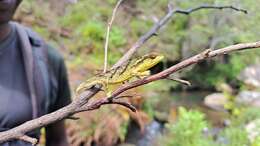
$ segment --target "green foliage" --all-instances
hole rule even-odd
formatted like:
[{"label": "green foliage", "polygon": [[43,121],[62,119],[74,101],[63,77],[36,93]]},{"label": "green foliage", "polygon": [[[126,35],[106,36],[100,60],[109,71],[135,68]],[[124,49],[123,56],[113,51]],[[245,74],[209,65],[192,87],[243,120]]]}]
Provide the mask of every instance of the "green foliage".
[{"label": "green foliage", "polygon": [[100,22],[97,22],[91,21],[89,22],[84,25],[78,30],[80,34],[83,38],[84,39],[95,41],[100,42],[98,41],[103,41],[104,37],[105,30],[105,26]]},{"label": "green foliage", "polygon": [[[246,67],[247,63],[245,60],[247,58],[240,57],[240,55],[232,55],[231,57],[230,55],[229,63],[225,64],[221,63],[210,63],[209,65],[201,67],[197,67],[190,72],[187,73],[188,78],[190,78],[195,82],[203,87],[208,87],[212,86],[215,87],[221,83],[229,82],[235,79],[242,70],[242,69]],[[253,56],[252,59],[254,58]]]},{"label": "green foliage", "polygon": [[117,27],[116,26],[112,28],[110,35],[110,47],[112,48],[116,48],[123,47],[127,42],[125,35],[124,37],[125,31],[123,28]]},{"label": "green foliage", "polygon": [[236,126],[237,127],[242,125],[246,125],[247,123],[256,119],[260,118],[260,115],[259,108],[253,107],[247,107],[242,109],[241,110],[240,114],[241,115],[232,117],[232,126]]},{"label": "green foliage", "polygon": [[241,127],[231,127],[224,129],[220,135],[221,136],[225,138],[226,138],[228,143],[227,144],[223,144],[220,146],[227,146],[225,145],[232,146],[248,146],[250,143],[248,137],[247,139],[247,135],[246,130]]},{"label": "green foliage", "polygon": [[131,21],[130,24],[131,32],[130,32],[133,38],[133,39],[137,39],[142,35],[149,30],[149,28],[154,24],[150,21],[146,21],[138,19]]},{"label": "green foliage", "polygon": [[253,142],[251,146],[260,146],[260,137],[257,137],[254,142]]},{"label": "green foliage", "polygon": [[[231,119],[231,125],[223,130],[220,134],[220,136],[227,139],[228,143],[227,145],[229,146],[248,145],[246,146],[250,145],[247,133],[244,127],[249,122],[254,120],[260,118],[259,108],[251,107],[247,107],[242,109],[241,110],[239,116],[232,116]],[[251,145],[252,146],[259,146],[256,144],[259,144],[259,139],[257,138]],[[225,146],[225,144],[223,144],[220,146]]]},{"label": "green foliage", "polygon": [[142,110],[146,113],[147,113],[147,115],[151,118],[153,118],[155,116],[156,112],[154,106],[155,108],[155,103],[157,103],[156,99],[155,101],[154,98],[148,98],[150,99],[145,101],[147,102],[144,102],[142,106]]},{"label": "green foliage", "polygon": [[209,146],[213,144],[213,141],[209,138],[204,137],[202,132],[204,128],[208,128],[208,124],[203,113],[193,110],[189,111],[182,107],[180,108],[179,109],[179,115],[177,123],[173,124],[168,124],[166,128],[168,132],[167,137],[162,140],[162,145],[167,146]]},{"label": "green foliage", "polygon": [[[249,146],[250,144],[246,131],[244,128],[247,122],[255,119],[260,116],[257,108],[248,108],[243,110],[239,116],[233,116],[231,122],[231,126],[225,128],[219,133],[218,137],[226,139],[225,142],[214,141],[211,137],[206,137],[202,132],[204,128],[211,127],[205,119],[205,115],[203,113],[193,110],[189,111],[181,107],[179,110],[179,115],[178,119],[176,123],[172,124],[171,123],[166,126],[167,132],[165,136],[160,141],[162,146],[203,146]],[[252,144],[251,146],[258,146],[259,142],[258,137]]]},{"label": "green foliage", "polygon": [[124,124],[123,122],[120,126],[119,131],[119,137],[121,141],[124,141],[125,139],[126,134],[127,136],[128,128],[128,124],[126,121]]}]

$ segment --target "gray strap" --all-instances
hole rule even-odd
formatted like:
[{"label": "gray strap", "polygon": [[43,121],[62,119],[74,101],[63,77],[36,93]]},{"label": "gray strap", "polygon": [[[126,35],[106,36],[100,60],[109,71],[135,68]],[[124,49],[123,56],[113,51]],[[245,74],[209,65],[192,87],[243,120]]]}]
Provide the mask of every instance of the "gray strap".
[{"label": "gray strap", "polygon": [[33,118],[36,118],[38,114],[37,101],[36,94],[34,86],[34,79],[33,66],[34,68],[33,62],[34,64],[33,56],[32,47],[30,43],[28,35],[24,27],[17,23],[13,22],[11,23],[14,24],[19,36],[18,38],[20,42],[21,47],[24,61],[26,73],[28,84],[30,92],[31,99],[32,105],[32,113]]}]

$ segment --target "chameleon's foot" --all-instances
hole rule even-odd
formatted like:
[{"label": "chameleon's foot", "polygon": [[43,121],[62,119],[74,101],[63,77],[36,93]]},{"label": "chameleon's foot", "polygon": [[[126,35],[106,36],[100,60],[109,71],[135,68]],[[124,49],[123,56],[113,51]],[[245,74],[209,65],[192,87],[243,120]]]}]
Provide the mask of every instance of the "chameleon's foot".
[{"label": "chameleon's foot", "polygon": [[136,73],[135,76],[139,79],[145,78],[146,77],[150,75],[151,74],[149,70],[148,71],[140,72]]}]

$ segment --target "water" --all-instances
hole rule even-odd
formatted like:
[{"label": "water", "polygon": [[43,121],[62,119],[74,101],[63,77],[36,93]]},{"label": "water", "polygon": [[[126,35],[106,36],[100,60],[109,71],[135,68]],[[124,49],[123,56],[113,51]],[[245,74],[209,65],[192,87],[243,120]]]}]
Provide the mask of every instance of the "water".
[{"label": "water", "polygon": [[150,146],[154,145],[154,142],[155,144],[157,138],[161,135],[163,129],[163,125],[157,121],[156,122],[155,120],[151,122],[145,129],[144,135],[138,140],[136,146]]},{"label": "water", "polygon": [[[176,92],[174,93],[158,93],[158,95],[153,95],[155,96],[151,98],[159,98],[158,102],[156,103],[154,108],[158,111],[163,112],[167,112],[170,117],[171,115],[171,111],[175,110],[177,111],[178,106],[182,106],[185,107],[189,109],[196,109],[204,113],[205,113],[207,119],[213,126],[217,128],[217,129],[222,127],[224,120],[227,115],[227,113],[212,110],[207,107],[203,104],[203,100],[205,96],[206,96],[211,93],[209,92]],[[126,138],[126,142],[129,143],[133,144],[136,146],[153,146],[157,139],[161,135],[164,128],[163,124],[162,123],[155,120],[152,121],[152,122],[145,127],[144,133],[141,133],[137,124],[130,124],[128,136]]]},{"label": "water", "polygon": [[204,97],[210,94],[211,94],[211,92],[203,91],[197,91],[195,92],[181,92],[167,93],[161,94],[160,101],[157,105],[156,109],[161,110],[164,112],[169,112],[169,110],[177,110],[178,107],[182,106],[188,109],[195,109],[200,111],[204,113],[206,117],[206,118],[213,126],[218,127],[222,127],[224,121],[227,116],[228,116],[227,113],[219,111],[214,111],[216,110],[211,109],[204,105],[203,100],[204,102]]}]

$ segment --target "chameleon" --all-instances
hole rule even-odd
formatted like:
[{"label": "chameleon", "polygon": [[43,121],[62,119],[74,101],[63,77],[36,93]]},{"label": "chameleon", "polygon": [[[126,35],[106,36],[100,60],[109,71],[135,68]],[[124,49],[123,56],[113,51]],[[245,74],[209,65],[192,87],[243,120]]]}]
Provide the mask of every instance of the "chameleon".
[{"label": "chameleon", "polygon": [[109,84],[110,85],[114,85],[122,83],[124,83],[135,77],[140,78],[150,75],[150,70],[148,70],[163,60],[164,56],[159,54],[151,53],[138,58],[136,61],[129,61],[127,64],[117,68],[109,71],[105,73],[100,73],[82,83],[77,87],[76,92],[78,94],[82,93],[82,92],[91,88],[95,85],[100,85],[106,89],[108,89]]}]

